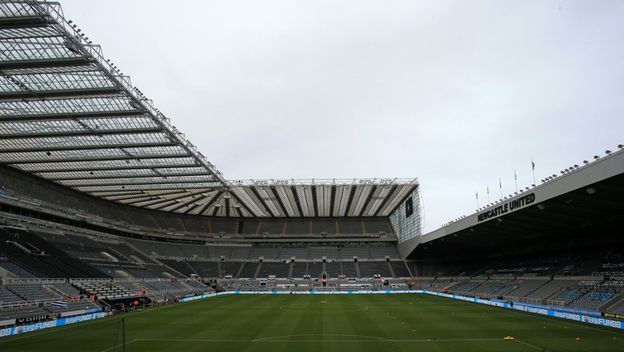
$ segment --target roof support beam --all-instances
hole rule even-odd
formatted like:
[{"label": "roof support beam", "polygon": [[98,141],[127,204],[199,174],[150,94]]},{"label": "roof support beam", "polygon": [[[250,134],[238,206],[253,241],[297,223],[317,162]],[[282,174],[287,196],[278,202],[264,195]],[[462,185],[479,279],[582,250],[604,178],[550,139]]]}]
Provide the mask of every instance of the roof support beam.
[{"label": "roof support beam", "polygon": [[163,205],[164,206],[175,204],[175,201],[165,199],[156,197],[151,197],[145,200],[136,202],[136,206],[149,209],[152,210],[154,209],[154,205],[159,206]]},{"label": "roof support beam", "polygon": [[[223,193],[223,191],[219,191],[205,204],[204,204],[200,211],[196,214],[201,215],[202,215],[204,211],[206,211],[210,206],[216,202]],[[192,208],[187,210],[185,213],[188,213],[195,209],[195,207]]]},{"label": "roof support beam", "polygon": [[241,210],[240,211],[240,207],[233,207],[236,213],[236,217],[237,216],[242,218],[243,216],[243,214]]},{"label": "roof support beam", "polygon": [[345,210],[345,213],[341,216],[347,217],[350,211],[351,205],[352,202],[354,197],[355,191],[357,186],[356,185],[352,185],[350,191],[347,203]]},{"label": "roof support beam", "polygon": [[281,209],[281,210],[285,217],[290,217],[282,201],[277,192],[275,187],[270,187],[270,189],[272,192],[272,193],[277,200],[278,203]]},{"label": "roof support beam", "polygon": [[273,219],[275,216],[275,215],[268,206],[264,199],[261,197],[255,186],[251,186],[250,189],[251,189],[253,194],[257,197],[264,208],[270,215]]},{"label": "roof support beam", "polygon": [[336,185],[332,185],[331,187],[330,198],[330,204],[329,215],[332,216],[333,216],[334,212],[335,202]]},{"label": "roof support beam", "polygon": [[[169,198],[159,197],[160,198],[164,201],[176,201],[176,200],[188,197],[193,197],[192,200],[188,202],[189,204],[197,200],[193,196],[200,195],[206,191],[200,191],[198,192],[186,193],[184,194]],[[166,203],[168,204],[159,205],[150,209],[154,210],[159,210],[172,204],[170,203]],[[187,202],[182,202],[183,205]],[[174,209],[170,210],[173,211]]]},{"label": "roof support beam", "polygon": [[[139,182],[117,183],[89,183],[74,185],[65,185],[71,187],[101,187],[124,186],[129,186],[152,185],[157,185],[164,184],[162,185],[171,184],[191,184],[212,183],[216,183],[216,181],[210,180],[182,180],[168,179],[164,179],[161,181]],[[214,186],[204,186],[204,188],[208,188],[217,187],[216,185]]]},{"label": "roof support beam", "polygon": [[215,217],[216,216],[218,212],[220,207],[217,207],[215,206],[211,215],[211,217]]},{"label": "roof support beam", "polygon": [[146,115],[148,113],[143,110],[120,110],[118,111],[110,111],[88,112],[66,113],[40,114],[17,115],[13,115],[6,117],[0,117],[0,122],[34,122],[38,121],[61,120],[90,119],[88,118],[101,119]]},{"label": "roof support beam", "polygon": [[[58,132],[36,133],[20,134],[4,135],[0,135],[0,140],[14,140],[36,138],[72,137],[81,136],[102,136],[106,135],[133,134],[137,134],[156,133],[163,132],[161,128],[142,128],[122,129],[100,130],[90,130],[70,131]],[[0,119],[0,126],[2,123]]]},{"label": "roof support beam", "polygon": [[164,191],[163,193],[155,194],[150,193],[146,193],[142,191],[134,191],[131,193],[126,194],[108,195],[100,195],[99,192],[90,192],[90,194],[100,197],[115,201],[129,200],[134,199],[141,198],[158,197],[166,195],[172,195],[172,194],[176,195],[181,194],[188,191],[182,190],[175,190],[171,191]]},{"label": "roof support beam", "polygon": [[157,169],[180,168],[201,167],[201,165],[193,164],[164,164],[162,165],[155,164],[151,165],[136,165],[121,167],[101,167],[79,168],[71,169],[73,168],[63,169],[39,169],[27,170],[28,172],[41,174],[52,173],[74,172],[105,171],[132,170],[149,169]]},{"label": "roof support beam", "polygon": [[[198,201],[198,199],[193,196],[190,200],[185,201],[181,202],[176,206],[168,210],[170,212],[174,212],[184,207],[187,207],[193,203]],[[203,194],[199,193],[200,196]]]},{"label": "roof support beam", "polygon": [[0,164],[16,165],[23,164],[49,164],[54,163],[63,164],[69,162],[86,162],[109,161],[124,161],[135,160],[142,161],[140,160],[159,159],[182,158],[187,158],[191,156],[187,154],[183,154],[181,155],[154,155],[132,156],[97,157],[87,158],[56,158],[43,159],[21,160],[0,162]]},{"label": "roof support beam", "polygon": [[98,176],[94,175],[91,177],[78,177],[56,178],[47,178],[48,180],[55,181],[85,180],[94,180],[117,179],[121,178],[126,179],[136,179],[145,178],[162,177],[166,179],[174,177],[197,176],[207,176],[212,177],[213,175],[209,173],[205,172],[197,173],[186,173],[168,174],[134,175],[120,175]]},{"label": "roof support beam", "polygon": [[[373,216],[378,216],[378,214],[381,210],[392,197],[391,197],[394,193],[397,187],[397,185],[392,185],[392,187],[385,198],[374,213]],[[411,193],[412,192],[408,193],[411,194]]]},{"label": "roof support beam", "polygon": [[158,195],[152,195],[141,192],[140,193],[128,195],[126,196],[101,196],[104,198],[112,201],[119,202],[123,204],[131,204],[135,202],[131,202],[125,203],[121,201],[130,200],[137,200],[148,199],[152,197],[158,197]]},{"label": "roof support beam", "polygon": [[317,217],[319,213],[319,208],[317,200],[316,187],[317,186],[313,185],[311,187],[312,200],[313,210],[313,217]]},{"label": "roof support beam", "polygon": [[42,16],[17,16],[15,17],[0,17],[0,29],[8,29],[27,28],[31,28],[46,27],[51,23]]},{"label": "roof support beam", "polygon": [[64,151],[85,150],[101,150],[112,149],[129,148],[152,147],[163,147],[176,146],[179,144],[172,142],[152,142],[148,143],[129,143],[115,144],[93,145],[87,145],[81,146],[77,145],[67,146],[44,146],[32,148],[1,149],[0,154],[13,153],[42,152]]},{"label": "roof support beam", "polygon": [[359,214],[360,217],[362,217],[368,206],[373,196],[375,191],[376,191],[377,187],[376,185],[373,185],[365,201]]},{"label": "roof support beam", "polygon": [[[156,184],[148,188],[141,188],[142,185],[125,184],[110,186],[106,189],[97,189],[100,185],[85,186],[81,185],[67,186],[80,192],[95,194],[103,192],[111,192],[134,191],[140,190],[151,191],[171,191],[176,190],[180,191],[184,190],[197,189],[212,190],[222,186],[214,182],[207,182],[204,184],[174,184],[176,185],[166,184],[160,185]],[[97,188],[95,189],[85,190],[84,188]]]},{"label": "roof support beam", "polygon": [[96,193],[91,193],[91,195],[102,198],[108,200],[118,202],[124,204],[122,201],[126,200],[147,199],[153,196],[151,196],[145,193],[141,192],[137,193],[133,193],[129,195],[125,196],[101,196]]},{"label": "roof support beam", "polygon": [[7,61],[0,63],[0,71],[5,70],[25,69],[42,68],[71,67],[86,66],[95,63],[95,60],[82,57],[70,57],[68,58],[61,58],[33,60],[25,60]]},{"label": "roof support beam", "polygon": [[241,204],[239,205],[244,208],[246,211],[254,216],[258,216],[253,212],[252,212],[250,208],[233,192],[229,191],[228,194],[230,195],[236,200],[237,204]]},{"label": "roof support beam", "polygon": [[305,217],[304,213],[303,213],[299,198],[299,196],[297,192],[296,186],[291,186],[291,191],[293,195],[293,197],[295,201],[296,207],[301,217]]},{"label": "roof support beam", "polygon": [[4,92],[0,93],[0,101],[24,100],[28,100],[32,99],[37,100],[45,100],[49,99],[71,97],[106,95],[116,95],[121,93],[120,89],[116,87],[108,87],[106,88],[91,88],[69,89],[56,90],[36,91],[26,91]]},{"label": "roof support beam", "polygon": [[112,201],[115,201],[125,205],[132,205],[136,203],[145,203],[141,206],[145,206],[154,204],[163,201],[163,199],[153,195],[144,194],[140,197],[138,197],[132,198],[132,201],[127,203],[122,201],[114,200]]}]

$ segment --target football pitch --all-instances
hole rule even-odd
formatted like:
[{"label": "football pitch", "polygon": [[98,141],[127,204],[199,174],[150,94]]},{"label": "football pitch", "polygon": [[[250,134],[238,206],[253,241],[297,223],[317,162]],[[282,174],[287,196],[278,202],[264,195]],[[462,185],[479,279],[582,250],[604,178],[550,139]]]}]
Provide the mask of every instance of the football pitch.
[{"label": "football pitch", "polygon": [[409,294],[390,295],[226,295],[188,303],[164,306],[134,313],[121,314],[103,319],[0,339],[0,351],[14,352],[35,351],[65,352],[70,351],[122,352],[122,340],[121,317],[125,318],[126,352],[166,351],[359,351],[594,351],[624,351],[624,333],[616,330],[432,296]]}]

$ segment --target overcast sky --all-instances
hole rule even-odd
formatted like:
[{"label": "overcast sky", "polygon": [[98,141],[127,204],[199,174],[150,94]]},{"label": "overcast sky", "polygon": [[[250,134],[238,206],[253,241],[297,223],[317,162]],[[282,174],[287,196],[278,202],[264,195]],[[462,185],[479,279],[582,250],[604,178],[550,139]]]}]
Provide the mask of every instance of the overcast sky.
[{"label": "overcast sky", "polygon": [[536,163],[536,180],[624,143],[624,1],[318,1],[203,1],[61,0],[66,18],[73,20],[104,52],[165,113],[228,179],[394,177],[419,179],[425,208],[425,231],[434,230],[442,224],[476,209],[475,192],[479,191],[481,206],[487,200],[486,185],[494,201],[500,176],[505,196],[514,191],[514,168],[521,187],[531,184],[531,159]]}]

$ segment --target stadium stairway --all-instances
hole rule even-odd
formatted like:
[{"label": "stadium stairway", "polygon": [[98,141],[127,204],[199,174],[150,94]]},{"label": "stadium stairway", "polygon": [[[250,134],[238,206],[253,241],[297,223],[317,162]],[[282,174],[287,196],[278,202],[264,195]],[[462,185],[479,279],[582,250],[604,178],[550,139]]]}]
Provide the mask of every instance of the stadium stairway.
[{"label": "stadium stairway", "polygon": [[288,277],[289,279],[292,278],[293,266],[294,262],[291,261],[289,267],[288,274],[287,278]]},{"label": "stadium stairway", "polygon": [[605,312],[612,307],[624,302],[624,292],[622,293],[621,293],[604,304],[598,307],[597,311]]},{"label": "stadium stairway", "polygon": [[10,271],[0,266],[0,278],[13,278],[18,277],[17,275]]},{"label": "stadium stairway", "polygon": [[[527,297],[534,293],[534,292],[538,290],[544,286],[549,282],[552,280],[548,279],[547,280],[543,280],[543,282],[542,283],[537,285],[532,289],[530,291],[524,292],[523,292],[521,296],[514,296],[508,295],[505,297],[508,297],[518,299],[523,297]],[[513,291],[509,293],[510,295]]]},{"label": "stadium stairway", "polygon": [[196,271],[194,267],[192,267],[188,261],[183,261],[184,265],[188,267],[192,273],[197,274],[195,275],[199,275],[197,271]]},{"label": "stadium stairway", "polygon": [[59,296],[60,297],[66,297],[67,295],[68,294],[62,291],[58,288],[53,285],[49,285],[48,287],[47,285],[47,289],[51,291],[55,294]]},{"label": "stadium stairway", "polygon": [[256,271],[258,263],[249,261],[247,261],[242,263],[237,275],[235,276],[238,278],[252,278]]},{"label": "stadium stairway", "polygon": [[354,265],[356,273],[358,278],[361,278],[359,266],[357,261],[356,263],[355,261]]},{"label": "stadium stairway", "polygon": [[386,263],[388,267],[388,269],[390,273],[392,278],[396,277],[395,273],[389,261],[387,262]]},{"label": "stadium stairway", "polygon": [[[130,248],[141,255],[141,256],[146,257],[150,259],[154,262],[170,270],[175,273],[181,277],[187,277],[184,274],[176,270],[172,267],[164,263],[155,257],[153,256],[149,256],[129,241],[126,241],[125,244]],[[145,261],[141,259],[136,256],[132,256],[134,260],[140,259],[140,261],[136,261],[140,264],[145,264]]]},{"label": "stadium stairway", "polygon": [[236,270],[236,274],[234,276],[235,278],[239,278],[243,270],[244,262],[240,264],[237,271]]},{"label": "stadium stairway", "polygon": [[394,276],[395,277],[411,277],[413,276],[410,271],[408,266],[406,265],[405,261],[390,261],[389,263],[392,268]]},{"label": "stadium stairway", "polygon": [[256,268],[256,270],[254,274],[254,278],[257,278],[261,270],[261,268],[263,264],[262,260],[261,262],[259,262]]},{"label": "stadium stairway", "polygon": [[563,290],[564,292],[565,287],[561,287],[554,292],[550,294],[541,300],[540,304],[547,305],[549,301],[553,300],[551,299],[553,298],[560,294]]}]

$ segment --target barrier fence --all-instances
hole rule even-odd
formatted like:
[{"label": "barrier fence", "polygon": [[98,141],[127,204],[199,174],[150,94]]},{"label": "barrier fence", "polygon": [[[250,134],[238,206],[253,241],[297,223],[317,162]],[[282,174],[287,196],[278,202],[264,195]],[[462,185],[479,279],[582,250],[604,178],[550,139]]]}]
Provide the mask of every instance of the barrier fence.
[{"label": "barrier fence", "polygon": [[10,336],[35,331],[56,327],[59,327],[93,320],[105,317],[109,313],[102,312],[97,313],[93,313],[63,318],[42,322],[11,327],[0,329],[0,337]]}]

